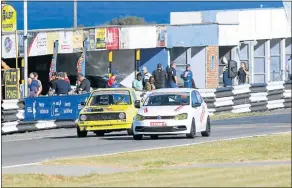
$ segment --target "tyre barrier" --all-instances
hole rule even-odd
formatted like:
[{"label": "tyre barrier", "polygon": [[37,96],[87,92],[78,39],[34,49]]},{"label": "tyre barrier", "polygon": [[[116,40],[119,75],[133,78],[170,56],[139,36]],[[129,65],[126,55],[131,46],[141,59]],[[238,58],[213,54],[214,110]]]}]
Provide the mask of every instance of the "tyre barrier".
[{"label": "tyre barrier", "polygon": [[13,121],[15,122],[10,122],[2,123],[2,129],[1,134],[15,133],[28,132],[43,130],[55,129],[64,128],[72,128],[76,127],[76,121],[34,121],[30,122],[18,121]]},{"label": "tyre barrier", "polygon": [[[210,89],[198,89],[201,95],[208,107],[210,114],[223,113],[236,113],[255,112],[272,110],[282,108],[291,108],[291,80],[286,82],[273,82],[266,84],[248,84],[224,88]],[[21,99],[19,100],[2,100],[1,108],[2,108],[1,118],[2,122],[2,134],[8,134],[12,133],[34,131],[50,129],[68,128],[72,128],[76,127],[76,121],[68,120],[52,120],[24,121],[25,100]],[[137,92],[137,98],[143,101],[147,95],[147,93]]]},{"label": "tyre barrier", "polygon": [[243,85],[224,88],[212,89],[198,89],[207,105],[210,113],[212,114],[226,112],[236,113],[253,112],[264,111],[276,109],[281,108],[291,108],[291,81],[285,81],[287,82],[280,81],[282,82],[273,82],[261,84],[247,84]]},{"label": "tyre barrier", "polygon": [[24,120],[24,110],[25,106],[24,101],[23,99],[18,99],[16,100],[2,100],[1,103],[1,122],[9,122],[21,120]]}]

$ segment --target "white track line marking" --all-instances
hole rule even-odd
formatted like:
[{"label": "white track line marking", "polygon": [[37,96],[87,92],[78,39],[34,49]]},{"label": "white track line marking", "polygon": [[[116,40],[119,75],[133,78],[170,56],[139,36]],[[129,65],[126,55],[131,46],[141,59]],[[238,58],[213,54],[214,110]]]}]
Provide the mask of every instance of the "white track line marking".
[{"label": "white track line marking", "polygon": [[[154,150],[170,148],[181,147],[186,146],[197,145],[205,143],[210,143],[222,141],[227,141],[241,139],[245,138],[258,137],[264,136],[281,134],[286,133],[291,133],[291,131],[287,131],[285,132],[272,133],[249,136],[236,137],[236,138],[221,139],[209,141],[201,141],[203,142],[185,144],[169,146],[159,147],[150,148],[144,149],[132,150],[128,151],[111,153],[94,155],[89,156],[75,157],[70,157],[58,158],[57,160],[79,159],[86,158],[99,157],[104,156],[115,155],[120,154],[137,152]],[[4,168],[13,168],[27,166],[37,165],[41,165],[44,161],[40,161],[42,162],[32,163],[22,164],[9,166],[1,167]]]},{"label": "white track line marking", "polygon": [[39,163],[30,163],[24,164],[14,165],[2,167],[4,169],[13,168],[20,167],[29,166],[38,165],[41,163],[37,162]]},{"label": "white track line marking", "polygon": [[19,141],[32,140],[47,138],[52,137],[59,137],[68,136],[72,136],[72,132],[71,134],[56,135],[55,134],[39,137],[25,138],[24,138],[9,140],[3,141],[3,136],[2,139],[2,143],[13,142]]}]

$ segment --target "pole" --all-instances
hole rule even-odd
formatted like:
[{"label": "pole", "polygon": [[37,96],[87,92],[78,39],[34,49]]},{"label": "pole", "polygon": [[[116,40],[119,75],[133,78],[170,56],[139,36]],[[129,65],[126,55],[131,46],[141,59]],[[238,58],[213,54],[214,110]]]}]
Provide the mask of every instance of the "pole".
[{"label": "pole", "polygon": [[27,41],[28,43],[27,38],[27,29],[28,25],[27,20],[27,0],[24,0],[24,35],[23,33],[24,41],[24,96],[27,97],[28,95],[28,82],[27,84],[28,76],[28,62]]},{"label": "pole", "polygon": [[77,0],[74,0],[74,28],[77,28]]}]

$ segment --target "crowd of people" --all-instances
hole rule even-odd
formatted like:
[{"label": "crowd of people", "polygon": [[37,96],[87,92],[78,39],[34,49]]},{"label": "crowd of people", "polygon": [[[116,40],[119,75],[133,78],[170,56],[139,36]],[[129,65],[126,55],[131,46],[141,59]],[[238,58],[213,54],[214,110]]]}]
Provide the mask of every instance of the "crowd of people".
[{"label": "crowd of people", "polygon": [[[148,70],[146,66],[142,67],[142,73],[138,73],[136,79],[133,81],[132,86],[136,91],[151,91],[156,89],[167,88],[178,88],[178,80],[177,75],[176,66],[175,62],[171,62],[169,67],[166,68],[166,71],[163,70],[162,64],[157,64],[157,68],[152,74],[148,72]],[[191,65],[187,63],[186,70],[179,76],[183,79],[185,88],[196,88],[195,83],[193,79],[193,74],[191,70]]]},{"label": "crowd of people", "polygon": [[[157,68],[152,74],[148,72],[147,66],[143,66],[141,72],[137,73],[136,77],[132,83],[132,87],[137,91],[151,91],[156,89],[165,88],[178,88],[178,81],[176,67],[176,62],[171,62],[169,67],[167,67],[164,71],[161,63],[157,64]],[[48,95],[57,95],[78,94],[90,92],[91,84],[89,80],[85,78],[85,76],[80,73],[77,74],[76,89],[72,90],[69,79],[66,72],[54,72],[51,76],[49,86],[50,86],[49,90]],[[43,90],[41,81],[38,79],[38,75],[35,71],[29,74],[28,82],[29,92],[29,96],[34,97],[40,96]],[[191,69],[191,65],[187,63],[186,69],[180,76],[184,83],[184,88],[196,88]],[[245,62],[241,62],[241,66],[238,70],[237,75],[238,85],[242,85],[248,83],[248,79],[249,73],[247,68]],[[232,79],[228,75],[228,63],[226,58],[223,58],[222,64],[226,64],[223,69],[223,81],[224,87],[228,87],[233,85]],[[107,81],[105,87],[108,88],[116,88],[121,86],[117,81],[118,71],[113,71],[110,77]],[[291,67],[291,56],[287,64],[286,70],[289,74],[289,79],[292,80]]]},{"label": "crowd of people", "polygon": [[[87,79],[80,73],[77,74],[76,88],[74,91],[71,87],[70,80],[66,72],[53,72],[51,75],[49,85],[49,90],[47,94],[50,96],[55,95],[63,95],[78,94],[90,92],[90,81]],[[36,72],[32,72],[29,76],[28,81],[29,96],[32,97],[37,97],[41,95],[42,89],[42,84],[40,80],[38,80],[38,75]]]}]

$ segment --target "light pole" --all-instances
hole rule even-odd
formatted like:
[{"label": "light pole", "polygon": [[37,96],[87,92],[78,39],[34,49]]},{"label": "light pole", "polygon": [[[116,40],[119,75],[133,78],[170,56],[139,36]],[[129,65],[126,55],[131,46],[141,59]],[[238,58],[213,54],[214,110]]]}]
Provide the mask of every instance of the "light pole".
[{"label": "light pole", "polygon": [[24,0],[24,30],[23,34],[24,40],[24,96],[27,97],[28,95],[28,62],[27,45],[27,0]]},{"label": "light pole", "polygon": [[74,28],[77,28],[77,0],[74,0]]}]

